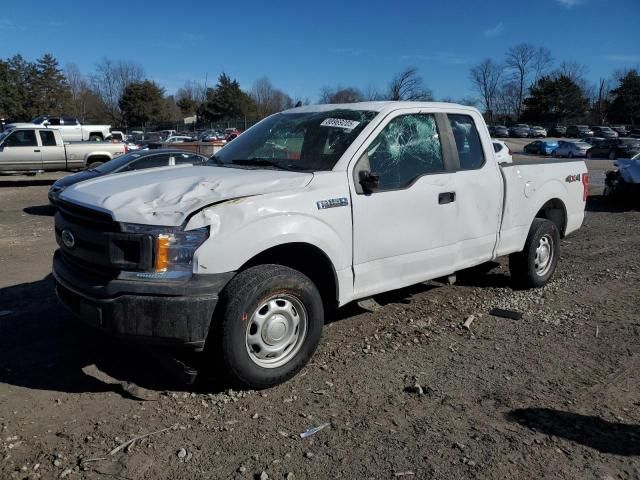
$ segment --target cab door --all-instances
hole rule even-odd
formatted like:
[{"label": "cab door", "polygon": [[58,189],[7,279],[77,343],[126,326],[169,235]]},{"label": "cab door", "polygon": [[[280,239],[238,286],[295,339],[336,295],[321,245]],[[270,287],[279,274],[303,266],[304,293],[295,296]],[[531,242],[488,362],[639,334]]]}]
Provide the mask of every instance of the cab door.
[{"label": "cab door", "polygon": [[10,133],[0,147],[0,168],[4,171],[21,170],[41,170],[42,166],[41,149],[34,129],[18,129]]},{"label": "cab door", "polygon": [[454,142],[453,161],[456,165],[456,171],[453,180],[457,203],[458,214],[456,232],[457,232],[456,271],[494,259],[494,251],[497,243],[502,214],[504,189],[502,175],[494,154],[489,136],[479,126],[484,126],[484,121],[478,114],[472,114],[467,110],[459,113],[447,113],[447,125]]},{"label": "cab door", "polygon": [[70,117],[63,117],[61,131],[64,135],[65,141],[82,141],[82,129],[77,119]]},{"label": "cab door", "polygon": [[[457,202],[453,175],[443,151],[440,128],[437,121],[438,115],[423,109],[404,109],[393,113],[379,125],[356,155],[357,160],[350,172],[352,193],[354,294],[357,299],[451,273],[455,270],[455,255],[457,239]],[[366,181],[367,178],[377,178],[377,182]]]},{"label": "cab door", "polygon": [[67,167],[66,162],[66,156],[64,144],[57,145],[55,133],[49,129],[45,130],[39,130],[38,134],[40,138],[42,163],[42,169],[49,170],[64,169]]}]

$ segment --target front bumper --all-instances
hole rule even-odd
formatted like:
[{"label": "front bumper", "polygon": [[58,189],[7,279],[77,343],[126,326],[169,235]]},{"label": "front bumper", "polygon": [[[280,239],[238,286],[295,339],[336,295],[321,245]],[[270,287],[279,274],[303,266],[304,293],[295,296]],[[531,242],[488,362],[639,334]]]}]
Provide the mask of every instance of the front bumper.
[{"label": "front bumper", "polygon": [[201,350],[204,346],[218,299],[218,294],[235,273],[196,275],[181,283],[136,281],[117,279],[106,281],[98,281],[70,267],[64,260],[60,251],[56,251],[53,262],[53,272],[57,296],[66,308],[82,322],[114,336],[138,342],[180,347]]}]

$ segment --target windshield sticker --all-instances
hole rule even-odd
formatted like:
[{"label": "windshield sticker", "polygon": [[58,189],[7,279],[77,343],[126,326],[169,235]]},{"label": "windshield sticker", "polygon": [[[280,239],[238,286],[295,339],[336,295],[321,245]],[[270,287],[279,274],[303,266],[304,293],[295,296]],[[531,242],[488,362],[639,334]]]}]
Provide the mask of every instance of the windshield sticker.
[{"label": "windshield sticker", "polygon": [[360,124],[359,121],[343,119],[331,118],[327,118],[319,125],[323,126],[328,127],[340,128],[348,130],[352,130]]}]

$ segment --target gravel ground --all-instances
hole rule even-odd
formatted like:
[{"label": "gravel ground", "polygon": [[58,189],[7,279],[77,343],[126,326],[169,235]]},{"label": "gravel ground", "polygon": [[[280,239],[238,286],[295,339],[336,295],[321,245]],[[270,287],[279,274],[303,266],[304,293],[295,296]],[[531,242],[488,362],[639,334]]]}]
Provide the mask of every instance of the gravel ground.
[{"label": "gravel ground", "polygon": [[[321,344],[311,364],[289,383],[263,392],[230,390],[213,375],[190,388],[180,383],[157,352],[116,344],[73,323],[56,302],[49,272],[54,247],[51,212],[46,206],[46,191],[56,173],[34,177],[5,177],[0,180],[0,261],[3,267],[0,279],[0,478],[138,479],[251,478],[267,479],[370,478],[479,478],[640,479],[640,257],[640,211],[612,210],[598,198],[599,187],[594,185],[583,229],[562,241],[562,257],[554,280],[539,290],[513,290],[504,260],[459,275],[455,286],[430,282],[380,296],[381,309],[372,314],[349,305],[327,323]],[[523,312],[521,320],[494,317],[487,313],[496,306]],[[303,440],[299,434],[308,428],[328,424],[323,430]],[[609,165],[590,162],[592,178]],[[200,355],[185,361],[206,362]]]}]

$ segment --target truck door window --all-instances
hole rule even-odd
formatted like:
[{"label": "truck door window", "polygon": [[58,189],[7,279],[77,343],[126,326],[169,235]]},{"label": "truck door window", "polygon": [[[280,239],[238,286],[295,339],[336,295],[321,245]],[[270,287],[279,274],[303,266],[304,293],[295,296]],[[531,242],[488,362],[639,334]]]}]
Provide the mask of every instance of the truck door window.
[{"label": "truck door window", "polygon": [[472,118],[468,115],[452,114],[447,114],[450,124],[454,136],[460,164],[460,170],[468,170],[481,168],[485,162],[484,154],[478,131]]},{"label": "truck door window", "polygon": [[202,157],[197,155],[189,154],[174,154],[174,164],[177,165],[188,164],[195,165],[203,163]]},{"label": "truck door window", "polygon": [[55,137],[53,131],[44,130],[40,130],[39,133],[41,140],[42,146],[56,146],[56,142]]},{"label": "truck door window", "polygon": [[77,119],[74,117],[63,117],[62,119],[65,125],[77,125]]},{"label": "truck door window", "polygon": [[11,147],[36,147],[37,145],[36,135],[34,130],[17,130],[12,133],[7,139],[4,146]]},{"label": "truck door window", "polygon": [[169,162],[169,155],[153,155],[155,156],[144,157],[131,163],[125,170],[130,171],[151,168],[155,167],[168,166]]},{"label": "truck door window", "polygon": [[368,148],[367,153],[371,171],[379,176],[378,189],[383,190],[390,190],[404,188],[408,186],[418,178],[426,174],[444,171],[444,166],[439,135],[434,116],[430,114],[413,114],[400,116],[392,119],[380,133]]},{"label": "truck door window", "polygon": [[47,121],[48,125],[55,126],[60,126],[61,124],[60,118],[49,118]]}]

